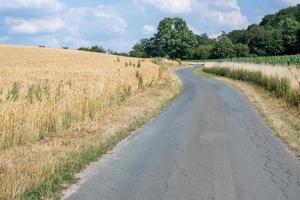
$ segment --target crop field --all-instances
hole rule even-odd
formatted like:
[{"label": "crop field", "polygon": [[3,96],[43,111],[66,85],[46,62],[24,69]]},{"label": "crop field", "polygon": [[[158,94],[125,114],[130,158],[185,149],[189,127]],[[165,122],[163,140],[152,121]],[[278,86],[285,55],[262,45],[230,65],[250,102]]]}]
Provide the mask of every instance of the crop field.
[{"label": "crop field", "polygon": [[238,80],[250,82],[260,86],[271,92],[275,95],[284,99],[287,103],[300,109],[300,70],[299,68],[284,66],[276,66],[260,64],[237,63],[229,62],[205,62],[204,72],[210,73]]},{"label": "crop field", "polygon": [[171,86],[169,71],[158,65],[153,60],[123,57],[104,54],[58,49],[53,49],[13,46],[0,46],[0,199],[30,199],[57,198],[61,189],[61,184],[74,181],[73,175],[90,162],[96,159],[114,145],[131,130],[145,122],[161,109],[160,105],[173,98],[176,92],[171,87],[178,89],[177,84]]},{"label": "crop field", "polygon": [[246,63],[264,64],[266,65],[286,65],[292,67],[300,68],[300,55],[288,55],[286,56],[276,56],[258,57],[254,57],[236,58],[229,59],[227,60],[233,62]]},{"label": "crop field", "polygon": [[17,145],[33,143],[43,138],[48,134],[55,131],[68,128],[71,124],[77,121],[90,120],[96,117],[98,112],[100,112],[112,103],[117,103],[126,99],[126,97],[144,87],[156,83],[159,77],[159,66],[155,65],[149,61],[142,61],[137,59],[100,54],[50,49],[45,49],[21,47],[16,47],[0,46],[0,108],[1,112],[0,117],[0,148],[6,148]]},{"label": "crop field", "polygon": [[261,64],[266,65],[272,65],[277,66],[275,65],[283,66],[287,66],[296,68],[300,68],[300,55],[286,55],[284,56],[266,56],[258,57],[260,56],[252,57],[245,57],[235,58],[215,59],[203,60],[193,61],[196,62],[226,62],[245,63]]}]

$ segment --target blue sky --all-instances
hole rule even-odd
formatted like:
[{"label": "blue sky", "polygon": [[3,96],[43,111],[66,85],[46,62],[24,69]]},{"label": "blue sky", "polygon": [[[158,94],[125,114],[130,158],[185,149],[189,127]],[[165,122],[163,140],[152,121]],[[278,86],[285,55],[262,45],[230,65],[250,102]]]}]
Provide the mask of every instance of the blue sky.
[{"label": "blue sky", "polygon": [[280,9],[300,3],[300,0],[0,0],[0,44],[8,44],[29,45],[34,46],[43,45],[51,47],[57,47],[68,46],[71,48],[77,48],[81,46],[88,46],[96,44],[101,45],[105,48],[120,51],[129,51],[134,44],[142,38],[149,37],[155,33],[157,25],[162,18],[170,16],[176,16],[183,17],[194,32],[199,34],[203,33],[207,33],[212,37],[216,36],[222,31],[229,31],[235,29],[246,28],[249,24],[258,23],[264,15],[276,12]]}]

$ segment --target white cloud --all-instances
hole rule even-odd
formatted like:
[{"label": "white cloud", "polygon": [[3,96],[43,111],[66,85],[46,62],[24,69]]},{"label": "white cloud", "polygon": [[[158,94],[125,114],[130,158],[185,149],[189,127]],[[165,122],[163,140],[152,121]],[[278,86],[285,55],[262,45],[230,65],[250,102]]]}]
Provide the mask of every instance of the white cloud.
[{"label": "white cloud", "polygon": [[207,35],[211,38],[212,38],[216,39],[223,34],[220,32],[218,33],[212,33]]},{"label": "white cloud", "polygon": [[193,7],[200,20],[205,23],[210,23],[210,24],[214,23],[215,25],[233,28],[240,28],[247,24],[247,19],[242,13],[237,0],[194,0],[193,3]]},{"label": "white cloud", "polygon": [[192,10],[192,1],[190,0],[141,0],[141,2],[145,4],[149,4],[156,7],[165,12],[173,14],[188,13]]},{"label": "white cloud", "polygon": [[8,26],[11,33],[22,34],[27,34],[48,33],[53,33],[59,30],[61,30],[64,26],[64,21],[59,17],[50,18],[36,19],[30,19],[12,18],[8,17],[7,19],[6,17],[6,23]]},{"label": "white cloud", "polygon": [[47,11],[57,11],[63,8],[63,4],[57,0],[0,0],[0,10],[9,9],[47,9]]},{"label": "white cloud", "polygon": [[[237,0],[135,0],[135,4],[143,8],[143,6],[151,5],[156,7],[162,11],[166,13],[173,14],[188,14],[186,13],[197,15],[200,20],[204,23],[210,23],[210,24],[214,23],[217,25],[226,26],[230,28],[239,28],[247,24],[247,19],[242,13],[239,4]],[[289,1],[294,1],[292,0],[286,0]]]},{"label": "white cloud", "polygon": [[154,26],[148,25],[144,25],[142,29],[142,32],[147,35],[154,34],[156,32],[156,28]]},{"label": "white cloud", "polygon": [[280,1],[287,5],[292,6],[299,4],[300,4],[300,0],[282,0]]},{"label": "white cloud", "polygon": [[201,35],[201,31],[197,28],[191,25],[188,25],[189,28],[194,34]]},{"label": "white cloud", "polygon": [[70,34],[78,36],[84,33],[93,32],[97,32],[102,31],[102,33],[107,33],[111,32],[119,34],[124,33],[127,27],[127,22],[114,11],[110,10],[103,6],[99,6],[94,8],[92,7],[85,7],[73,8],[69,9],[63,16],[64,20],[67,25],[66,29]]}]

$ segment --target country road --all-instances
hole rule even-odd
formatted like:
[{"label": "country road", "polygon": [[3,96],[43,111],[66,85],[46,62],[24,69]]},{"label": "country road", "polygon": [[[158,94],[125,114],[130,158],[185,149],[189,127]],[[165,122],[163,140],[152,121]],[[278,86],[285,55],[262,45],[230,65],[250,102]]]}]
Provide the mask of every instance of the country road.
[{"label": "country road", "polygon": [[274,135],[272,131],[267,127],[255,109],[251,106],[246,97],[234,89],[219,81],[201,78],[193,73],[195,68],[177,70],[177,75],[183,81],[184,95],[158,117],[120,145],[111,153],[107,155],[86,172],[81,183],[68,191],[63,199],[74,200],[80,200],[84,199],[93,200],[300,200],[300,168],[299,164]]}]

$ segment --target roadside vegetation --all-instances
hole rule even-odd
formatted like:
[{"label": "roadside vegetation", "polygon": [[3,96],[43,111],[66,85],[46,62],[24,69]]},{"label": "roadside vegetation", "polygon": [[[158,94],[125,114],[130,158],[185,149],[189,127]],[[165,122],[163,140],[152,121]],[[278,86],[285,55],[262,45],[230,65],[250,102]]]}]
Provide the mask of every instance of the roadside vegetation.
[{"label": "roadside vegetation", "polygon": [[295,55],[275,56],[270,56],[250,57],[231,58],[219,59],[215,59],[199,60],[190,61],[195,63],[212,62],[226,62],[245,63],[261,64],[266,65],[273,65],[286,66],[291,67],[300,68],[300,54]]},{"label": "roadside vegetation", "polygon": [[179,84],[171,72],[170,66],[178,66],[178,62],[160,60],[160,66],[150,60],[68,50],[7,46],[0,46],[0,111],[0,199],[33,199],[58,198],[64,185],[74,182],[74,174],[84,168],[89,162],[93,161],[113,147],[116,143],[160,112],[162,108],[179,94]]},{"label": "roadside vegetation", "polygon": [[295,67],[300,68],[300,55],[298,54],[296,55],[277,56],[258,57],[251,57],[239,58],[235,58],[220,60],[220,62],[225,61],[231,62],[246,63],[262,64],[267,65],[282,65],[291,67]]},{"label": "roadside vegetation", "polygon": [[237,63],[225,62],[217,63],[211,62],[205,64],[203,71],[209,73],[238,80],[249,82],[257,85],[273,93],[277,97],[284,99],[290,105],[300,109],[300,68],[292,68],[284,66],[279,66],[261,65],[255,64]]}]

